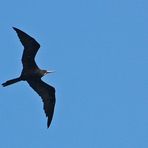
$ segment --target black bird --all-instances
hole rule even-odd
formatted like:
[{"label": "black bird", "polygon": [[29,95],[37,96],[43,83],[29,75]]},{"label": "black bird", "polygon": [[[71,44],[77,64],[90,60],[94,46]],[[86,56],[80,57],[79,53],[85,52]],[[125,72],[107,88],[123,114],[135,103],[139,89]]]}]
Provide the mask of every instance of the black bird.
[{"label": "black bird", "polygon": [[3,86],[4,87],[20,81],[27,81],[29,85],[33,88],[33,90],[37,92],[39,96],[41,96],[44,106],[44,108],[43,106],[47,119],[48,117],[47,126],[49,128],[51,121],[53,117],[55,102],[55,88],[47,84],[41,80],[42,77],[47,74],[52,72],[54,71],[41,70],[37,65],[35,62],[35,56],[37,52],[40,47],[39,43],[33,38],[24,32],[14,27],[13,28],[16,32],[24,48],[22,59],[23,69],[20,76],[17,78],[9,80],[2,84]]}]

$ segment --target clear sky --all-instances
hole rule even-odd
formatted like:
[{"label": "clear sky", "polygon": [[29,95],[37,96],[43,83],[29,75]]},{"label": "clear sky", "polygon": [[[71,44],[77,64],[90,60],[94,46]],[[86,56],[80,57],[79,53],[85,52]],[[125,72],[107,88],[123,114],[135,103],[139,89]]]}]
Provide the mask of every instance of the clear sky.
[{"label": "clear sky", "polygon": [[22,68],[21,59],[23,48],[12,26],[19,28],[26,32],[37,40],[42,45],[36,58],[37,64],[44,69],[56,70],[56,73],[44,77],[43,80],[55,87],[57,99],[54,117],[50,128],[46,129],[46,120],[41,99],[24,81],[6,88],[0,87],[0,147],[3,148],[148,148],[148,0],[62,0],[23,0],[25,1],[15,0],[11,1],[7,0],[2,0],[0,6],[0,36],[1,42],[0,46],[1,52],[0,57],[1,79],[1,83],[8,79],[17,77],[20,73]]}]

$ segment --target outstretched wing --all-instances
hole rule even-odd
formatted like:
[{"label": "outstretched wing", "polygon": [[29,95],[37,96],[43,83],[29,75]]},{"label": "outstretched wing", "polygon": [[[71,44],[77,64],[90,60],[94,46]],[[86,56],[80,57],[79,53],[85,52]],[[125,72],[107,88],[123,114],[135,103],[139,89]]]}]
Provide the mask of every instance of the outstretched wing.
[{"label": "outstretched wing", "polygon": [[35,59],[34,59],[37,52],[40,47],[40,44],[33,38],[24,32],[14,27],[13,28],[16,32],[21,42],[24,47],[24,49],[22,59],[23,68],[26,69],[38,68],[37,64],[35,63]]},{"label": "outstretched wing", "polygon": [[34,90],[35,91],[40,95],[43,101],[44,105],[44,109],[47,119],[48,117],[47,127],[49,127],[51,123],[53,117],[55,102],[55,88],[47,84],[40,79],[35,79],[37,80],[27,80],[27,81],[29,84]]}]

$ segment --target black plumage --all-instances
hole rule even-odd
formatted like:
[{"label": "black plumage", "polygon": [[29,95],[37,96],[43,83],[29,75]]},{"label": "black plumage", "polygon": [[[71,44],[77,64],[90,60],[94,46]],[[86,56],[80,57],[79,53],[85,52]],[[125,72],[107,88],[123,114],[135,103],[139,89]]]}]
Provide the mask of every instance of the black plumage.
[{"label": "black plumage", "polygon": [[37,52],[40,47],[40,44],[33,38],[24,32],[14,27],[13,28],[16,32],[21,42],[24,47],[22,58],[23,69],[20,76],[17,78],[9,80],[2,84],[4,87],[20,81],[27,81],[29,85],[33,88],[33,90],[37,92],[39,96],[41,96],[43,102],[44,108],[43,106],[47,119],[48,117],[47,126],[48,127],[49,127],[51,123],[53,116],[55,104],[55,88],[47,84],[41,80],[42,77],[47,74],[52,72],[53,71],[42,70],[38,67],[35,61],[35,57]]}]

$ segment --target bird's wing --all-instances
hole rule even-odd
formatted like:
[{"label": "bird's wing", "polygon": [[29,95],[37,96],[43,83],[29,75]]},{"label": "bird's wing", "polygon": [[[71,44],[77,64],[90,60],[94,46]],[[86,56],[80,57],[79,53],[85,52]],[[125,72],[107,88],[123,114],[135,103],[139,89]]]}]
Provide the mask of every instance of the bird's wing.
[{"label": "bird's wing", "polygon": [[13,28],[16,32],[21,42],[24,47],[24,49],[22,59],[23,68],[26,69],[34,68],[38,68],[37,64],[35,62],[35,56],[37,52],[40,47],[40,44],[33,38],[24,32],[14,27]]},{"label": "bird's wing", "polygon": [[43,106],[47,119],[48,117],[47,127],[49,127],[52,120],[53,115],[54,111],[55,101],[55,88],[47,84],[40,79],[36,79],[38,80],[27,80],[27,81],[29,84],[34,90],[35,91],[40,95],[43,101],[44,105],[44,108]]}]

